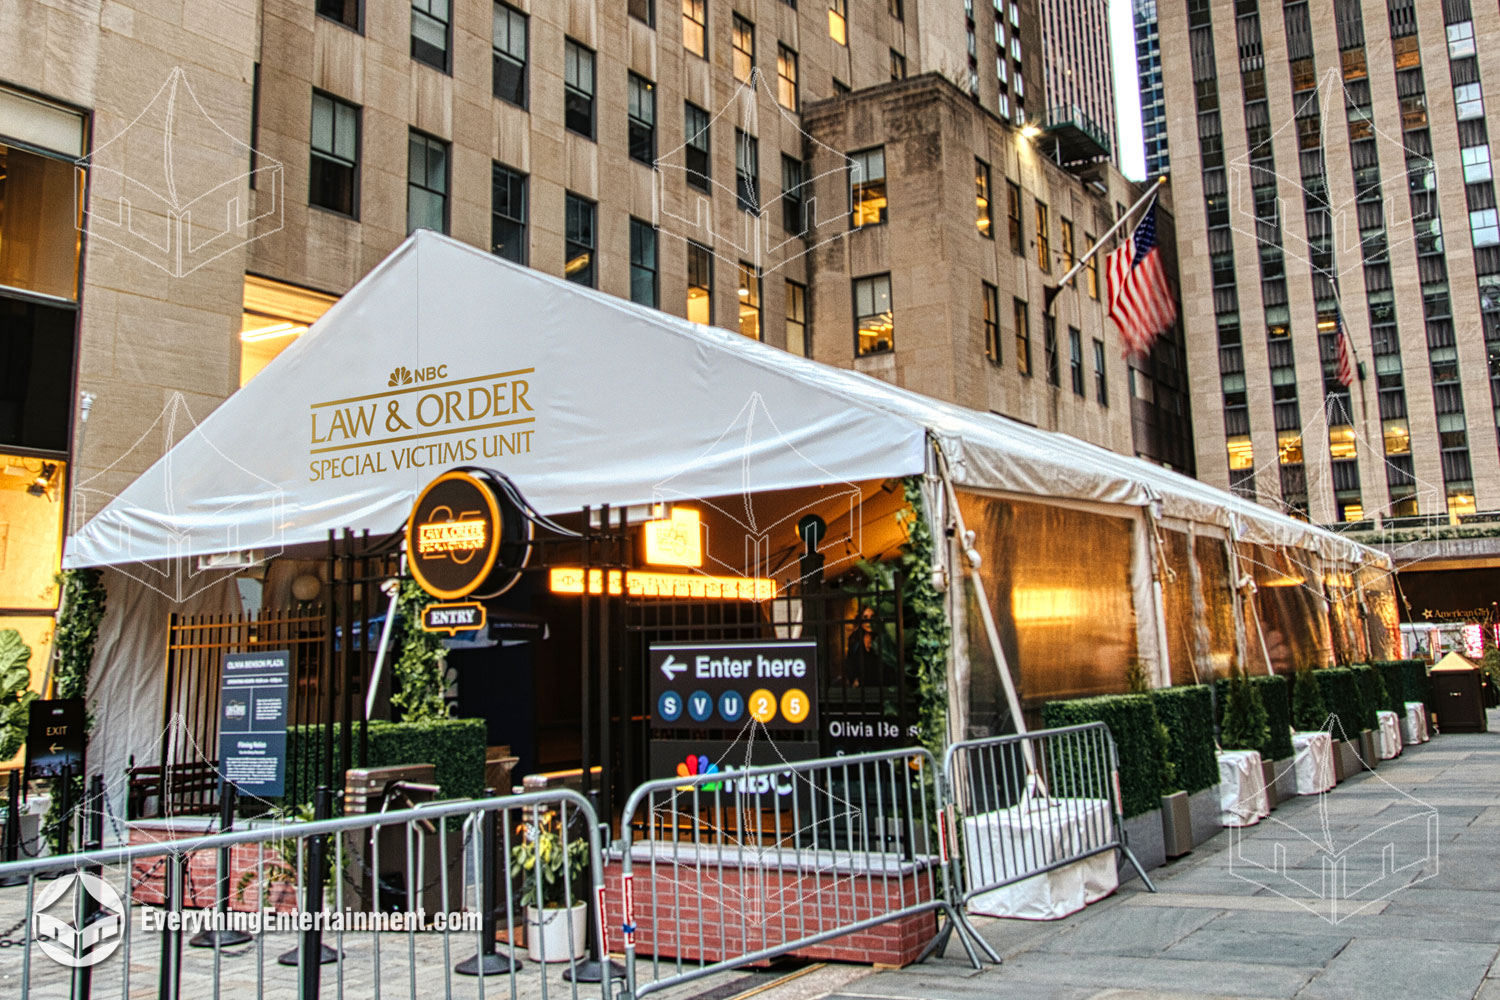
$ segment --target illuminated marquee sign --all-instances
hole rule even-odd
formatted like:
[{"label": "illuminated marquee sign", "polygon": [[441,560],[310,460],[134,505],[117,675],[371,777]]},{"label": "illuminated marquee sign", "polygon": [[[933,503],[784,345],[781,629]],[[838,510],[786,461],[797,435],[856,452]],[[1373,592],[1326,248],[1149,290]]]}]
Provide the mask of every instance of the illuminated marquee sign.
[{"label": "illuminated marquee sign", "polygon": [[430,595],[443,600],[492,595],[505,580],[508,571],[500,557],[506,519],[502,514],[499,488],[484,474],[450,470],[432,481],[417,498],[407,524],[406,541],[409,568],[419,585]]},{"label": "illuminated marquee sign", "polygon": [[[610,595],[628,594],[633,597],[657,597],[725,600],[769,600],[777,596],[776,582],[772,579],[752,577],[732,577],[652,572],[631,570],[623,574],[621,570],[611,570],[607,576]],[[550,569],[550,589],[554,594],[584,594],[584,572],[580,567]],[[598,595],[604,592],[605,580],[603,570],[589,570],[589,593]]]},{"label": "illuminated marquee sign", "polygon": [[486,546],[489,535],[488,526],[484,520],[471,520],[423,524],[418,527],[417,551],[419,555],[430,556],[480,550]]},{"label": "illuminated marquee sign", "polygon": [[698,511],[690,509],[674,509],[669,518],[644,522],[645,562],[656,565],[671,565],[689,567],[700,567],[703,563],[701,518]]}]

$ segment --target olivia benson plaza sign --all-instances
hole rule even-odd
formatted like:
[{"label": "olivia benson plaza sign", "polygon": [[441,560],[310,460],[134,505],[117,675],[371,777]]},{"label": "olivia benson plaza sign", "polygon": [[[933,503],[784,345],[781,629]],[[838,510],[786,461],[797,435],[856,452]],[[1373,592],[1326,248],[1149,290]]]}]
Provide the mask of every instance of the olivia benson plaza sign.
[{"label": "olivia benson plaza sign", "polygon": [[436,365],[414,370],[399,366],[390,373],[384,390],[311,404],[309,408],[308,480],[314,482],[450,466],[531,452],[536,420],[530,367],[470,376],[451,373],[448,365]]}]

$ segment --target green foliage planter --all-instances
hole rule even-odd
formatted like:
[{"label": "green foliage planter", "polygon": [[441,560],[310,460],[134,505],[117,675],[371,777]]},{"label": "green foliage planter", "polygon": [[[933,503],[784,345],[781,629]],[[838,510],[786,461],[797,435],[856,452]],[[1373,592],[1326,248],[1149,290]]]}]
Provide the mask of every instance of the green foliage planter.
[{"label": "green foliage planter", "polygon": [[1123,816],[1129,818],[1159,809],[1163,792],[1163,755],[1154,733],[1157,718],[1151,698],[1143,694],[1129,694],[1050,702],[1044,704],[1042,716],[1044,727],[1055,728],[1101,721],[1108,726],[1117,747]]},{"label": "green foliage planter", "polygon": [[1297,671],[1292,681],[1291,711],[1292,725],[1298,732],[1311,732],[1321,730],[1327,721],[1328,709],[1322,694],[1322,686],[1311,666],[1305,666]]},{"label": "green foliage planter", "polygon": [[[434,764],[441,798],[477,798],[483,794],[487,738],[486,723],[481,719],[444,719],[418,723],[372,721],[369,725],[368,767],[424,763]],[[321,767],[324,727],[319,724],[288,729],[288,788],[284,801],[290,804],[311,803]],[[336,810],[341,809],[342,774],[335,774]],[[335,724],[333,737],[334,751],[338,755],[341,741],[341,724]],[[360,723],[356,723],[352,738],[357,747]]]},{"label": "green foliage planter", "polygon": [[[1268,737],[1258,748],[1263,760],[1272,761],[1286,760],[1295,756],[1291,738],[1291,685],[1285,676],[1258,675],[1250,678],[1250,683],[1259,692],[1266,713]],[[1220,678],[1216,683],[1216,692],[1221,724],[1224,706],[1227,702],[1229,681]],[[1319,724],[1326,714],[1319,713]]]},{"label": "green foliage planter", "polygon": [[1314,671],[1313,675],[1319,683],[1323,701],[1329,713],[1333,716],[1324,726],[1337,739],[1356,739],[1364,725],[1364,709],[1354,672],[1347,668],[1330,667]]},{"label": "green foliage planter", "polygon": [[1384,685],[1387,696],[1383,709],[1395,712],[1398,716],[1404,718],[1405,714],[1405,699],[1402,661],[1378,661],[1371,664],[1379,674]]},{"label": "green foliage planter", "polygon": [[1374,731],[1379,729],[1378,712],[1385,709],[1389,699],[1379,672],[1372,665],[1360,664],[1352,667],[1361,702],[1361,728]]},{"label": "green foliage planter", "polygon": [[1402,714],[1404,714],[1404,702],[1428,702],[1427,664],[1421,659],[1405,659],[1407,660],[1390,661],[1400,672],[1400,697],[1403,701]]},{"label": "green foliage planter", "polygon": [[1169,737],[1167,755],[1174,768],[1178,789],[1162,789],[1163,794],[1178,790],[1194,793],[1218,784],[1219,776],[1215,753],[1212,698],[1206,685],[1191,685],[1157,690],[1153,694],[1157,715],[1168,731]]}]

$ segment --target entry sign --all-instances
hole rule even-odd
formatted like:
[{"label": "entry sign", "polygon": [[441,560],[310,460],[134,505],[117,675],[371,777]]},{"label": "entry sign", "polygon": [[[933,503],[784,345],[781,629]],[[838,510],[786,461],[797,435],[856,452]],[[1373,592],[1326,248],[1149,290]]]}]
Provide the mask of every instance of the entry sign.
[{"label": "entry sign", "polygon": [[444,632],[454,636],[460,631],[469,631],[483,629],[487,623],[486,607],[476,602],[463,602],[459,603],[433,603],[424,608],[422,616],[422,628],[427,631]]},{"label": "entry sign", "polygon": [[290,653],[285,650],[227,654],[223,667],[220,696],[219,766],[222,780],[236,784],[240,792],[264,798],[278,797],[284,794],[290,662]]},{"label": "entry sign", "polygon": [[652,643],[649,653],[654,729],[740,729],[751,719],[771,729],[816,732],[817,643],[812,640]]},{"label": "entry sign", "polygon": [[35,700],[29,705],[26,770],[30,779],[61,777],[66,771],[76,775],[83,774],[85,723],[84,701],[80,698]]}]

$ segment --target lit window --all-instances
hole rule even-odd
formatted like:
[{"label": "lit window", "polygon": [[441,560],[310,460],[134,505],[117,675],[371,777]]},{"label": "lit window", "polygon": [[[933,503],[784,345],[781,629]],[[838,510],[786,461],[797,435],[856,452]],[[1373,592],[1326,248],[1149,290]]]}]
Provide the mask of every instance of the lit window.
[{"label": "lit window", "polygon": [[890,77],[892,81],[904,80],[907,75],[907,66],[905,56],[893,49],[889,52],[890,60]]},{"label": "lit window", "polygon": [[[71,162],[78,153],[69,154],[66,159],[38,154],[15,146],[0,144],[0,284],[69,300],[78,299],[78,251],[77,204],[82,204],[84,172]],[[4,382],[8,384],[12,371],[23,372],[27,364],[16,358],[17,369],[11,369],[13,355],[8,354]],[[21,416],[11,409],[12,416],[0,419],[1,425]],[[11,320],[0,317],[0,330]],[[81,120],[76,127],[81,146]]]},{"label": "lit window", "polygon": [[850,177],[852,226],[856,227],[884,223],[887,219],[886,173],[883,147],[851,154]]},{"label": "lit window", "polygon": [[1341,521],[1347,523],[1354,522],[1364,519],[1364,514],[1362,503],[1356,501],[1341,504]]},{"label": "lit window", "polygon": [[[1093,299],[1099,299],[1098,252],[1090,255],[1085,267],[1088,295]],[[1084,241],[1088,247],[1093,247],[1094,238],[1085,232]]]},{"label": "lit window", "polygon": [[310,203],[350,217],[357,215],[359,111],[355,106],[315,91],[312,100],[312,124],[310,148]]},{"label": "lit window", "polygon": [[975,162],[976,218],[977,229],[982,236],[993,238],[991,213],[990,182],[990,166],[977,158]]},{"label": "lit window", "polygon": [[798,61],[797,53],[783,45],[778,45],[777,74],[777,99],[782,106],[795,111],[798,107]]},{"label": "lit window", "polygon": [[1455,59],[1476,55],[1475,35],[1472,21],[1467,20],[1447,25],[1447,38],[1450,58]]},{"label": "lit window", "polygon": [[1454,86],[1454,95],[1458,121],[1482,117],[1484,113],[1481,88],[1479,83],[1470,83]]},{"label": "lit window", "polygon": [[786,349],[791,353],[801,356],[807,356],[810,346],[807,341],[806,286],[789,279],[786,283]]},{"label": "lit window", "polygon": [[645,164],[653,164],[655,159],[655,101],[654,84],[631,72],[627,77],[628,101],[628,134],[629,154],[631,158]]},{"label": "lit window", "polygon": [[1073,223],[1068,218],[1060,218],[1060,229],[1061,249],[1065,270],[1071,270],[1076,262],[1074,246],[1074,234]]},{"label": "lit window", "polygon": [[706,57],[706,0],[682,0],[682,30],[684,47],[689,51],[701,57]]},{"label": "lit window", "polygon": [[898,21],[903,20],[904,11],[903,10],[903,0],[888,0],[888,10],[890,15]]},{"label": "lit window", "polygon": [[1249,435],[1238,435],[1227,438],[1226,445],[1230,471],[1244,471],[1253,469],[1254,464],[1252,443]]},{"label": "lit window", "polygon": [[893,347],[894,324],[890,280],[889,274],[857,279],[854,283],[855,326],[857,356],[890,351]]},{"label": "lit window", "polygon": [[570,281],[595,288],[596,280],[596,270],[594,261],[596,220],[596,206],[593,202],[568,192],[565,199],[565,277]]},{"label": "lit window", "polygon": [[528,23],[527,16],[503,4],[496,3],[494,9],[493,32],[493,74],[492,87],[494,96],[524,108],[527,102],[526,94],[528,45],[527,41]]},{"label": "lit window", "polygon": [[690,241],[687,246],[688,289],[687,294],[687,317],[690,321],[705,325],[712,324],[712,313],[713,256],[710,250]]},{"label": "lit window", "polygon": [[1278,454],[1280,465],[1302,464],[1304,460],[1302,438],[1300,431],[1293,430],[1278,432]]},{"label": "lit window", "polygon": [[565,43],[565,126],[568,130],[592,139],[594,135],[595,53],[568,38]]},{"label": "lit window", "polygon": [[1026,302],[1019,299],[1013,299],[1013,317],[1016,345],[1016,363],[1018,372],[1026,377],[1032,375],[1031,341],[1029,326],[1029,310]]},{"label": "lit window", "polygon": [[1383,421],[1383,433],[1385,454],[1389,456],[1410,454],[1410,437],[1408,425],[1406,419],[1393,419]]},{"label": "lit window", "polygon": [[1392,39],[1392,50],[1395,69],[1400,70],[1414,68],[1420,66],[1421,60],[1417,35],[1412,34],[1398,37]]},{"label": "lit window", "polygon": [[658,307],[657,231],[650,223],[634,218],[630,218],[630,285],[632,302],[651,307]]},{"label": "lit window", "polygon": [[1049,223],[1049,210],[1047,205],[1037,200],[1035,207],[1037,265],[1042,271],[1049,272],[1051,268],[1050,256]]},{"label": "lit window", "polygon": [[756,272],[754,266],[741,261],[739,265],[739,281],[737,290],[739,319],[739,330],[742,335],[755,340],[761,340],[761,279]]},{"label": "lit window", "polygon": [[1449,494],[1447,498],[1448,513],[1453,517],[1459,517],[1476,513],[1477,508],[1474,495],[1470,492],[1460,491]]},{"label": "lit window", "polygon": [[749,81],[754,65],[755,49],[753,24],[739,15],[734,13],[732,20],[732,45],[733,49],[732,64],[735,78],[741,81]]},{"label": "lit window", "polygon": [[448,144],[412,130],[409,134],[409,172],[407,218],[407,233],[423,228],[446,233],[447,221],[448,167]]},{"label": "lit window", "polygon": [[304,332],[337,301],[335,297],[252,275],[246,275],[244,281],[242,323],[240,335],[240,385],[244,385]]},{"label": "lit window", "polygon": [[998,364],[1001,360],[1001,351],[998,321],[998,288],[984,281],[982,288],[983,327],[985,356],[990,361]]},{"label": "lit window", "polygon": [[449,9],[448,0],[413,0],[411,14],[411,56],[418,61],[444,72],[448,72],[449,30]]},{"label": "lit window", "polygon": [[1351,459],[1357,457],[1357,446],[1354,428],[1349,425],[1335,425],[1329,427],[1329,436],[1330,454],[1333,459]]},{"label": "lit window", "polygon": [[839,45],[847,45],[847,33],[846,22],[847,0],[829,0],[828,20],[830,37]]}]

